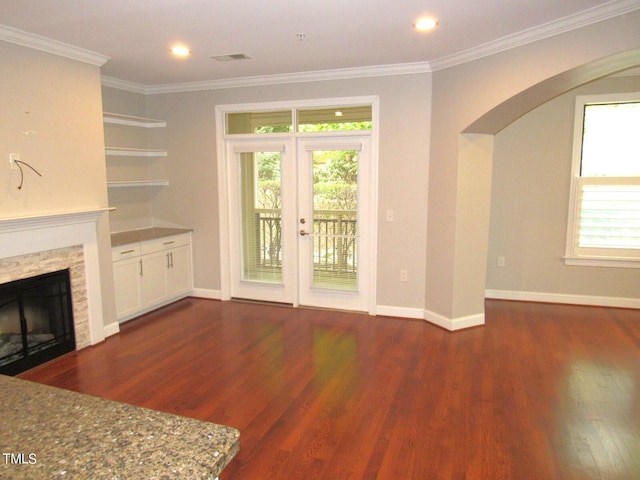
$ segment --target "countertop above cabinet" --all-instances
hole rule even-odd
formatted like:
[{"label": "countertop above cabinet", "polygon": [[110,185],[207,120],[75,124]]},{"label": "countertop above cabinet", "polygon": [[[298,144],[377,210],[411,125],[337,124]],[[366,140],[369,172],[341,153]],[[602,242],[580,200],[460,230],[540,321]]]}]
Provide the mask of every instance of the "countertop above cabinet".
[{"label": "countertop above cabinet", "polygon": [[133,243],[156,239],[191,232],[191,229],[179,228],[155,227],[140,229],[115,233],[111,235],[111,239],[112,247],[116,247]]}]

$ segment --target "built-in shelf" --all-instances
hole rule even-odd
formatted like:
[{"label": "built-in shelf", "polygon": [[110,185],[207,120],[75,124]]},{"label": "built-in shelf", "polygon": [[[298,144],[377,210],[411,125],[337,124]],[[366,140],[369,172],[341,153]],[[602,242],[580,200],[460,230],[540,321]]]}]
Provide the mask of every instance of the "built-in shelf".
[{"label": "built-in shelf", "polygon": [[167,156],[167,151],[163,150],[145,149],[134,148],[118,147],[105,147],[105,154],[108,156],[123,156],[146,157],[160,157]]},{"label": "built-in shelf", "polygon": [[133,181],[111,181],[107,182],[107,187],[110,188],[137,187],[160,187],[169,185],[169,180],[135,180]]},{"label": "built-in shelf", "polygon": [[[169,186],[169,180],[163,179],[149,179],[109,180],[110,174],[118,172],[118,178],[134,178],[153,174],[141,172],[138,167],[146,165],[145,160],[161,162],[160,157],[168,157],[168,152],[163,149],[135,148],[150,146],[163,146],[155,141],[162,141],[159,135],[147,129],[166,127],[166,121],[109,112],[103,112],[103,121],[105,129],[105,136],[111,145],[135,145],[135,147],[123,146],[105,146],[105,156],[107,160],[107,184],[110,199],[120,204],[128,202],[127,196],[131,193],[139,192],[143,193],[145,188],[157,189]],[[125,166],[118,160],[123,159]],[[142,162],[143,165],[133,166]]]},{"label": "built-in shelf", "polygon": [[126,115],[108,112],[103,112],[103,119],[104,123],[116,124],[146,128],[159,128],[166,127],[166,122],[162,120],[140,117]]}]

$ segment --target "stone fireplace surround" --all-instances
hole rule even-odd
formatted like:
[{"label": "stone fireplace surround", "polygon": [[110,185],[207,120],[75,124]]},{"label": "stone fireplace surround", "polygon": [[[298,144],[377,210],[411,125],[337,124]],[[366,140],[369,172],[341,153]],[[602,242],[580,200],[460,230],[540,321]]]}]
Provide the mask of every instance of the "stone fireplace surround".
[{"label": "stone fireplace surround", "polygon": [[8,218],[0,218],[0,283],[2,283],[69,268],[70,272],[76,343],[76,350],[101,342],[106,338],[102,312],[102,301],[97,234],[97,221],[108,209],[94,209],[89,210]]}]

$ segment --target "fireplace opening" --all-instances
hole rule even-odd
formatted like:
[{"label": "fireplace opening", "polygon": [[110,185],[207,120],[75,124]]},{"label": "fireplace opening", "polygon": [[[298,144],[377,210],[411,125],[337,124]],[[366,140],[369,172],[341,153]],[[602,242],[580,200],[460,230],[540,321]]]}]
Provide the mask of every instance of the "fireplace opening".
[{"label": "fireplace opening", "polygon": [[75,350],[75,341],[69,269],[14,281],[0,285],[0,374],[15,375],[70,351]]}]

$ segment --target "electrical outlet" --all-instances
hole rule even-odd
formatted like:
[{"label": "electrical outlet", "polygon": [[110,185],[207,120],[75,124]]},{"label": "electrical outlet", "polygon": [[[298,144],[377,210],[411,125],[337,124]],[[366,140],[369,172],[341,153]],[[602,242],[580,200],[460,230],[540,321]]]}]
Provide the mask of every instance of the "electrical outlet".
[{"label": "electrical outlet", "polygon": [[16,153],[10,153],[9,158],[10,169],[18,169],[18,164],[17,166],[16,161],[20,161],[20,154]]},{"label": "electrical outlet", "polygon": [[408,275],[407,270],[401,270],[400,273],[400,281],[403,282],[407,282],[408,280]]},{"label": "electrical outlet", "polygon": [[500,267],[504,267],[505,265],[505,257],[503,256],[499,256],[497,259],[497,266]]}]

